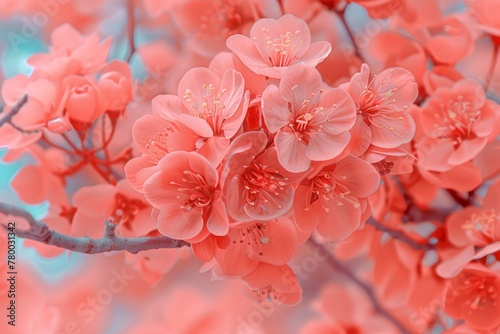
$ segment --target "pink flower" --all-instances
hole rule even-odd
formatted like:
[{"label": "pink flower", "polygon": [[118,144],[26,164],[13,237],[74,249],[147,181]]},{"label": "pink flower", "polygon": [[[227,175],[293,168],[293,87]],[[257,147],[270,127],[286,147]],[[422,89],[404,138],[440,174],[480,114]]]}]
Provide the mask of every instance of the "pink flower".
[{"label": "pink flower", "polygon": [[101,92],[95,81],[82,76],[72,75],[65,78],[63,82],[68,91],[68,95],[65,106],[65,110],[69,118],[76,127],[79,123],[84,124],[88,124],[92,122],[102,115],[106,110],[108,106],[107,96],[102,92]]},{"label": "pink flower", "polygon": [[438,88],[443,86],[450,87],[456,82],[464,78],[462,74],[453,67],[448,65],[439,65],[425,72],[423,83],[426,91],[428,95],[432,95]]},{"label": "pink flower", "polygon": [[460,211],[453,212],[446,221],[448,238],[453,245],[459,247],[465,247],[471,245],[482,247],[486,246],[496,241],[500,241],[500,203],[498,199],[500,195],[500,182],[497,182],[489,188],[483,203],[482,207],[469,206]]},{"label": "pink flower", "polygon": [[102,236],[104,229],[104,222],[111,216],[116,218],[118,223],[117,230],[123,231],[125,235],[134,236],[143,236],[153,231],[156,231],[155,225],[151,218],[151,208],[146,201],[143,195],[136,192],[131,188],[125,180],[122,180],[115,186],[108,184],[102,184],[80,188],[73,196],[73,206],[75,210],[72,218],[71,229],[72,234],[78,236],[83,236],[98,237]]},{"label": "pink flower", "polygon": [[35,68],[44,68],[63,61],[67,61],[72,63],[76,70],[75,74],[79,74],[83,75],[96,73],[105,66],[109,51],[112,41],[111,37],[100,43],[97,33],[87,36],[83,36],[69,24],[63,24],[52,31],[51,40],[51,48],[49,54],[36,54],[28,59],[28,63]]},{"label": "pink flower", "polygon": [[135,122],[132,128],[132,132],[133,140],[136,146],[143,155],[129,160],[125,166],[125,173],[128,181],[135,190],[142,193],[144,182],[158,170],[158,162],[166,155],[171,152],[178,151],[194,151],[196,148],[196,142],[201,138],[187,126],[175,120],[166,120],[156,115],[144,115]]},{"label": "pink flower", "polygon": [[296,173],[306,171],[309,167],[312,161],[324,161],[337,157],[348,144],[350,137],[348,130],[353,126],[356,117],[354,104],[348,94],[340,89],[322,88],[323,84],[319,72],[311,66],[300,64],[289,68],[285,73],[278,87],[271,85],[267,87],[262,96],[262,106],[265,122],[270,132],[275,134],[274,142],[278,151],[278,158],[280,162],[288,171]]},{"label": "pink flower", "polygon": [[355,126],[352,131],[363,137],[365,142],[370,139],[371,143],[382,148],[394,148],[411,141],[415,132],[415,123],[407,110],[414,102],[418,94],[418,88],[413,76],[410,72],[402,68],[388,68],[371,79],[369,65],[363,64],[360,72],[354,75],[350,83],[340,86],[350,94],[356,105],[358,116]]},{"label": "pink flower", "polygon": [[[10,107],[16,104],[25,93],[28,97],[27,102],[17,114],[12,119],[13,123],[24,130],[31,131],[40,129],[46,127],[55,132],[65,132],[72,128],[68,118],[64,111],[69,91],[62,82],[66,75],[49,75],[42,71],[35,71],[31,78],[24,75],[18,75],[5,81],[2,87],[2,95],[7,105]],[[60,64],[60,67],[66,69],[65,64]],[[58,123],[54,129],[54,123]]]},{"label": "pink flower", "polygon": [[309,232],[316,228],[321,235],[330,240],[338,242],[345,239],[361,226],[363,214],[367,207],[367,197],[376,191],[379,186],[380,176],[372,165],[356,157],[348,156],[339,162],[316,171],[306,180],[297,187],[294,202],[294,210],[296,223],[301,231]]},{"label": "pink flower", "polygon": [[213,269],[219,276],[230,277],[241,277],[249,274],[255,270],[260,262],[276,265],[286,265],[297,253],[299,244],[296,227],[290,219],[283,217],[267,221],[257,221],[232,224],[229,231],[231,242],[227,248],[218,250],[215,257],[219,266]]},{"label": "pink flower", "polygon": [[178,151],[167,154],[158,164],[158,171],[151,176],[144,184],[144,193],[149,203],[160,210],[157,219],[158,230],[164,235],[176,239],[191,239],[200,234],[205,226],[214,235],[223,236],[227,234],[229,226],[225,205],[222,201],[220,191],[216,189],[219,177],[217,171],[207,159],[195,152],[188,152]]},{"label": "pink flower", "polygon": [[281,11],[277,1],[250,0],[246,1],[236,0],[184,0],[177,3],[172,10],[171,14],[174,18],[180,29],[186,37],[189,47],[198,53],[206,57],[210,57],[219,52],[226,50],[226,39],[232,35],[239,33],[246,33],[257,18],[263,17],[280,17]]},{"label": "pink flower", "polygon": [[477,18],[478,22],[477,28],[489,34],[493,37],[495,43],[500,42],[500,19],[496,14],[500,9],[500,3],[495,0],[466,0],[465,2],[471,11],[473,15]]},{"label": "pink flower", "polygon": [[[37,145],[32,145],[28,148],[24,148],[22,151],[29,154],[36,164],[28,164],[22,167],[11,180],[11,187],[17,194],[22,201],[27,204],[40,204],[45,201],[49,201],[51,205],[67,205],[68,201],[65,191],[65,182],[58,174],[62,172],[61,167],[66,168],[66,157],[62,151],[53,148],[43,149]],[[32,190],[37,188],[37,192]]]},{"label": "pink flower", "polygon": [[452,279],[448,284],[445,292],[444,307],[444,311],[449,315],[455,318],[464,319],[471,326],[479,330],[492,330],[500,327],[500,317],[497,316],[500,314],[500,275],[481,264],[469,264],[460,274]]},{"label": "pink flower", "polygon": [[275,147],[265,149],[268,144],[267,136],[262,132],[253,131],[245,133],[236,138],[230,147],[227,160],[221,176],[227,200],[228,214],[234,219],[238,221],[267,220],[280,217],[285,214],[291,209],[294,193],[293,183],[301,176],[287,172],[279,163]]},{"label": "pink flower", "polygon": [[215,166],[219,165],[227,151],[229,141],[236,133],[242,124],[248,107],[249,93],[244,91],[244,79],[240,73],[232,69],[227,69],[221,77],[209,69],[200,67],[189,70],[180,81],[178,89],[178,96],[170,95],[160,95],[153,99],[153,109],[155,113],[165,119],[174,119],[188,127],[206,140],[198,144],[198,152],[208,158]]},{"label": "pink flower", "polygon": [[294,273],[288,265],[276,266],[261,262],[253,272],[243,278],[252,292],[250,296],[253,300],[257,302],[263,307],[268,308],[272,308],[281,303],[288,305],[297,305],[302,299],[302,290]]},{"label": "pink flower", "polygon": [[474,46],[473,39],[471,32],[467,26],[456,18],[452,17],[446,17],[437,22],[430,23],[426,28],[421,28],[415,31],[416,38],[427,51],[436,64],[454,64],[463,59],[472,52]]},{"label": "pink flower", "polygon": [[120,61],[113,61],[104,68],[100,77],[98,84],[99,91],[106,97],[107,101],[106,109],[109,111],[123,111],[133,98],[134,90],[132,73],[130,67],[127,63]]},{"label": "pink flower", "polygon": [[[366,50],[373,62],[372,70],[379,72],[392,67],[400,67],[405,69],[413,74],[417,83],[421,84],[423,75],[427,68],[427,59],[426,54],[423,48],[415,39],[395,31],[382,31],[369,40],[369,44]],[[410,15],[415,14],[411,10]]]},{"label": "pink flower", "polygon": [[486,98],[485,93],[480,84],[472,80],[461,80],[449,88],[441,88],[436,91],[423,106],[420,116],[425,137],[418,141],[417,148],[419,163],[425,169],[435,171],[448,171],[455,167],[466,163],[475,158],[488,142],[493,140],[498,134],[499,130],[495,128],[498,117],[499,107],[495,102]]},{"label": "pink flower", "polygon": [[311,36],[310,31],[306,23],[292,15],[288,14],[281,17],[277,20],[268,18],[258,20],[254,25],[250,31],[250,37],[239,35],[233,35],[227,39],[227,45],[241,60],[244,64],[257,74],[273,78],[281,78],[288,67],[292,65],[300,63],[312,66],[315,66],[326,58],[331,50],[331,45],[324,41],[311,43]]}]

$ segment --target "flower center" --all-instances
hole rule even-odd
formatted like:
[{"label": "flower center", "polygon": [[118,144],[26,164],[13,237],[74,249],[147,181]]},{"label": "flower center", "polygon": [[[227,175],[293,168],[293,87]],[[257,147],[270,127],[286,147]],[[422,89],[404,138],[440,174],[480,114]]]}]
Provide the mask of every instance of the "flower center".
[{"label": "flower center", "polygon": [[[364,90],[359,97],[357,107],[357,112],[363,116],[363,118],[368,125],[373,125],[380,128],[385,128],[392,131],[393,127],[386,125],[383,121],[384,118],[394,120],[403,120],[403,117],[399,117],[391,116],[390,113],[399,112],[398,108],[394,105],[395,99],[392,97],[397,90],[396,87],[383,91],[379,91],[377,87],[373,87],[376,76],[375,75],[367,85],[366,85]],[[382,87],[388,85],[391,79],[391,75],[388,75],[383,81],[376,84]],[[409,107],[405,106],[402,110],[406,110]],[[393,71],[391,68],[391,74]]]},{"label": "flower center", "polygon": [[167,148],[167,137],[172,134],[178,132],[178,128],[177,130],[172,124],[167,126],[161,131],[157,132],[157,134],[152,136],[148,141],[146,147],[151,156],[151,162],[157,163],[169,152]]},{"label": "flower center", "polygon": [[204,84],[199,93],[200,101],[197,100],[190,89],[186,89],[183,97],[184,101],[188,104],[192,115],[196,117],[204,119],[211,127],[214,131],[215,135],[221,133],[223,120],[222,116],[226,107],[222,102],[223,97],[227,89],[223,89],[219,92],[215,92],[215,88],[213,84]]},{"label": "flower center", "polygon": [[236,238],[231,242],[236,243],[238,242],[242,244],[245,243],[247,247],[251,247],[255,245],[259,246],[259,255],[264,255],[262,245],[269,244],[271,239],[268,236],[271,230],[269,225],[264,223],[257,223],[250,226],[244,228],[238,229],[238,233]]},{"label": "flower center", "polygon": [[141,201],[137,199],[131,199],[119,194],[116,195],[115,214],[121,217],[121,223],[126,225],[126,227],[130,228],[130,224],[135,218],[140,211],[147,208],[147,205]]},{"label": "flower center", "polygon": [[[201,22],[200,27],[199,38],[207,37],[212,38],[226,38],[228,34],[233,34],[240,31],[240,28],[246,20],[240,13],[243,9],[239,8],[242,4],[241,0],[231,1],[233,0],[214,0],[212,5],[205,14],[200,17]],[[219,33],[214,34],[215,31]]]},{"label": "flower center", "polygon": [[267,286],[267,287],[253,291],[259,304],[263,305],[264,306],[272,307],[278,303],[279,295],[278,297],[279,292],[275,290],[272,286]]},{"label": "flower center", "polygon": [[[311,93],[311,95],[308,99],[304,99],[300,105],[296,106],[289,106],[292,110],[289,126],[291,130],[295,133],[299,141],[303,141],[306,145],[309,143],[311,134],[316,133],[322,129],[321,125],[320,125],[323,120],[321,114],[317,113],[323,111],[323,107],[318,107],[317,105],[323,91],[322,89],[317,93]],[[292,95],[294,95],[298,86],[292,87]]]},{"label": "flower center", "polygon": [[172,185],[178,186],[177,190],[180,194],[176,197],[184,204],[181,204],[180,208],[186,211],[190,211],[194,208],[204,208],[210,205],[214,191],[214,187],[208,185],[204,177],[200,174],[187,170],[183,171],[184,176],[179,183],[174,181],[170,181],[171,186]]},{"label": "flower center", "polygon": [[394,162],[389,162],[384,159],[378,162],[374,163],[373,164],[373,165],[379,173],[381,175],[385,175],[390,174],[390,173],[394,167]]},{"label": "flower center", "polygon": [[[266,36],[266,47],[264,51],[264,56],[272,66],[281,67],[290,65],[297,60],[298,54],[298,50],[302,47],[303,41],[300,37],[300,31],[291,32],[287,32],[277,37],[268,36],[270,30],[267,28],[263,28],[263,31]],[[254,37],[253,40],[256,41],[258,37]]]},{"label": "flower center", "polygon": [[466,234],[473,243],[477,246],[484,246],[494,241],[495,237],[495,226],[497,222],[497,215],[494,209],[491,209],[477,214],[475,213],[471,215],[471,216],[462,226]]},{"label": "flower center", "polygon": [[360,205],[359,203],[344,196],[351,194],[350,193],[349,189],[344,185],[338,181],[338,179],[345,180],[347,176],[335,176],[335,178],[331,172],[320,172],[313,180],[310,186],[310,189],[306,198],[306,205],[305,210],[310,210],[309,205],[318,200],[325,211],[329,211],[330,201],[336,201],[338,206],[344,205],[344,202],[339,200],[339,198],[352,204],[357,209]]},{"label": "flower center", "polygon": [[277,208],[281,208],[283,206],[275,200],[275,196],[279,196],[281,191],[283,190],[284,182],[286,179],[275,170],[267,166],[254,162],[251,165],[247,166],[244,175],[243,173],[244,182],[244,186],[246,190],[246,199],[247,203],[253,206],[257,205],[261,207],[265,212],[269,212],[269,205],[272,205]]},{"label": "flower center", "polygon": [[498,301],[498,292],[495,283],[495,277],[469,277],[459,286],[453,291],[453,296],[458,297],[460,294],[465,293],[469,296],[465,303],[469,308],[468,313],[489,308],[496,305]]},{"label": "flower center", "polygon": [[481,111],[473,109],[470,101],[465,100],[463,96],[459,96],[455,99],[451,100],[446,104],[442,103],[439,106],[441,110],[434,115],[436,120],[435,129],[435,136],[442,139],[452,139],[457,147],[465,139],[475,138],[475,134],[472,131],[472,127],[474,123],[481,119]]}]

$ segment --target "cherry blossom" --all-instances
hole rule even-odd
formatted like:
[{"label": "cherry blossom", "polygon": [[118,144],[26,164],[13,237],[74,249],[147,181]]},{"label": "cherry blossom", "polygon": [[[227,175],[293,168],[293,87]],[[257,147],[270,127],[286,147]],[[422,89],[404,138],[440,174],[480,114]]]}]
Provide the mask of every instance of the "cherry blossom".
[{"label": "cherry blossom", "polygon": [[276,146],[280,163],[288,170],[295,173],[306,171],[310,167],[311,161],[323,161],[335,158],[340,155],[349,142],[350,136],[348,130],[353,126],[356,116],[353,102],[347,94],[338,88],[323,87],[321,77],[317,70],[309,66],[300,64],[289,68],[285,73],[278,87],[273,85],[268,86],[262,96],[262,106],[265,123],[270,132],[275,134],[274,142]]},{"label": "cherry blossom", "polygon": [[277,20],[268,18],[259,20],[255,23],[250,31],[250,37],[237,34],[228,38],[227,45],[238,57],[249,68],[256,73],[267,77],[276,78],[281,78],[288,67],[292,65],[301,63],[306,65],[315,66],[326,58],[331,50],[331,45],[326,42],[317,42],[311,43],[311,35],[306,23],[292,15],[288,14],[281,17]]}]

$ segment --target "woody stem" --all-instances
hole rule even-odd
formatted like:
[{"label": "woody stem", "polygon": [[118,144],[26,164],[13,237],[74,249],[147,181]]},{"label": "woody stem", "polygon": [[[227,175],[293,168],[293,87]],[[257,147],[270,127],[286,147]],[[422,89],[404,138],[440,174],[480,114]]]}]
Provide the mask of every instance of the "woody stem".
[{"label": "woody stem", "polygon": [[[69,236],[55,231],[49,228],[45,223],[37,221],[33,216],[26,211],[22,209],[12,205],[0,202],[0,213],[24,218],[31,227],[27,230],[16,229],[16,236],[22,238],[28,239],[76,252],[87,254],[95,254],[116,251],[126,251],[133,254],[143,251],[155,249],[178,248],[189,246],[189,243],[179,240],[175,240],[164,236],[158,237],[148,237],[128,238],[117,236],[115,232],[116,225],[107,220],[104,236],[100,238],[78,237]],[[1,225],[3,229],[7,230],[7,226]]]}]

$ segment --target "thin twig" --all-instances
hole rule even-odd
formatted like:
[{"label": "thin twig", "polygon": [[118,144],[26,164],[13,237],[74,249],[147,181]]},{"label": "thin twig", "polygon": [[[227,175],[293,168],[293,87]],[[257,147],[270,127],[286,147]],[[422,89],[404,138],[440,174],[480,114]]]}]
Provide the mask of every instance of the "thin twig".
[{"label": "thin twig", "polygon": [[0,119],[0,126],[1,126],[6,123],[10,123],[12,125],[17,129],[19,128],[16,125],[12,123],[12,119],[28,101],[28,96],[25,94],[6,114],[4,117]]},{"label": "thin twig", "polygon": [[417,250],[421,250],[425,251],[434,249],[434,245],[419,243],[414,240],[409,238],[404,232],[392,229],[384,225],[376,220],[371,216],[366,223],[375,227],[379,231],[384,232],[390,235],[394,239],[402,242]]},{"label": "thin twig", "polygon": [[311,237],[308,242],[315,247],[322,249],[323,253],[329,254],[326,260],[331,267],[351,280],[355,284],[360,287],[370,300],[376,312],[383,316],[389,321],[396,327],[397,327],[400,333],[404,334],[411,333],[411,332],[381,305],[371,287],[365,283],[352,271],[345,264],[340,261],[334,256],[331,253],[325,246],[317,242]]},{"label": "thin twig", "polygon": [[413,198],[409,195],[399,179],[394,175],[392,175],[392,179],[394,183],[397,187],[404,199],[406,204],[406,208],[403,214],[403,222],[408,222],[409,218],[410,211],[414,208],[414,203]]},{"label": "thin twig", "polygon": [[134,0],[126,0],[127,2],[127,34],[129,49],[129,53],[126,60],[129,63],[132,57],[136,50],[135,45],[135,41],[134,37],[135,31],[135,19]]},{"label": "thin twig", "polygon": [[496,66],[498,55],[500,44],[495,43],[493,47],[492,57],[487,75],[484,86],[485,92],[488,93],[490,84],[493,77],[494,71]]},{"label": "thin twig", "polygon": [[[45,223],[37,221],[33,216],[26,211],[22,209],[12,205],[0,202],[0,213],[25,218],[30,225],[30,229],[26,230],[16,229],[16,236],[22,238],[28,239],[76,252],[87,254],[95,254],[113,251],[126,251],[133,254],[143,251],[155,249],[180,248],[184,246],[190,246],[187,242],[166,237],[147,237],[129,238],[117,236],[115,234],[116,225],[107,220],[104,236],[101,238],[95,239],[87,237],[75,237],[66,235],[55,231],[49,228]],[[4,229],[8,228],[2,225]]]},{"label": "thin twig", "polygon": [[455,202],[461,206],[464,207],[471,205],[469,198],[465,198],[460,195],[457,191],[450,189],[446,189],[446,191]]}]

